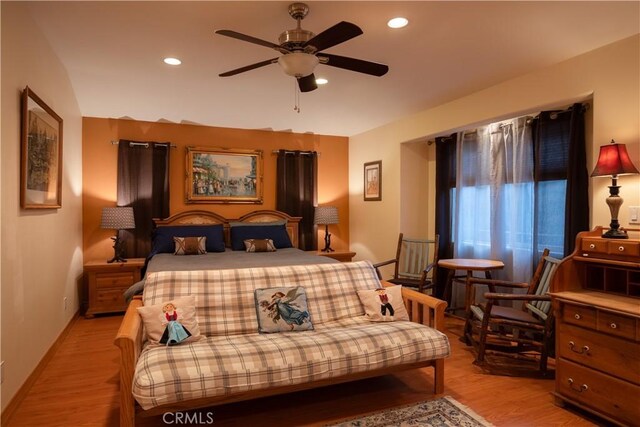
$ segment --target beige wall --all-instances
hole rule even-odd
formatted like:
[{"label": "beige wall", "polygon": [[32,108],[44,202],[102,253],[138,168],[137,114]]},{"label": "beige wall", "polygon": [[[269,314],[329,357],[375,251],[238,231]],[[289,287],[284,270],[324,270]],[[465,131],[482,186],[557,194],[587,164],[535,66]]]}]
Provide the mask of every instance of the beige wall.
[{"label": "beige wall", "polygon": [[[82,272],[81,149],[81,118],[79,108],[65,69],[27,12],[27,3],[1,2],[2,63],[1,96],[2,125],[1,134],[1,192],[2,196],[1,217],[1,310],[2,340],[1,357],[5,362],[1,390],[3,410],[78,309],[77,284]],[[57,113],[64,119],[62,208],[55,210],[30,211],[21,210],[19,205],[20,139],[20,93],[27,85]],[[64,309],[63,297],[68,297],[68,309]]]},{"label": "beige wall", "polygon": [[[587,142],[588,170],[592,170],[600,147],[612,139],[625,144],[636,166],[640,166],[640,36],[636,35],[563,62],[505,82],[451,102],[402,119],[350,138],[349,171],[351,221],[351,248],[357,252],[357,258],[378,261],[392,257],[398,232],[416,226],[402,221],[410,216],[405,212],[422,210],[418,196],[413,202],[403,196],[406,192],[400,176],[407,174],[401,161],[404,142],[446,134],[454,130],[552,107],[562,106],[592,97],[592,127]],[[379,202],[362,202],[362,166],[364,162],[381,159],[383,163],[383,200]],[[611,180],[600,178],[593,178],[590,189],[591,225],[609,225],[610,216],[605,200]],[[621,224],[628,226],[628,206],[640,206],[640,176],[620,176],[621,194],[625,200],[620,216]],[[424,188],[423,196],[428,202],[427,214],[428,229],[431,234],[435,227],[433,214],[435,182],[433,176],[433,147],[429,147],[427,164],[429,181],[413,184]]]}]

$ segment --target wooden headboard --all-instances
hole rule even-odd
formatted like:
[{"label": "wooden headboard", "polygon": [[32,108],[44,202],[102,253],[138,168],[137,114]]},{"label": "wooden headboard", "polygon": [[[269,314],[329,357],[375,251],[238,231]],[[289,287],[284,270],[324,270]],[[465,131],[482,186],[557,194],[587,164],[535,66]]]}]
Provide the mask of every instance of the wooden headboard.
[{"label": "wooden headboard", "polygon": [[224,228],[225,244],[230,246],[230,223],[238,222],[249,223],[264,223],[280,221],[286,220],[286,228],[291,240],[293,247],[298,248],[298,235],[299,223],[302,217],[293,217],[283,212],[274,210],[260,210],[248,213],[237,219],[228,219],[209,211],[195,210],[181,212],[164,219],[155,219],[153,220],[156,227],[183,225],[207,225],[222,224]]},{"label": "wooden headboard", "polygon": [[301,217],[293,217],[281,211],[269,210],[258,210],[245,215],[236,220],[230,220],[230,222],[260,223],[265,222],[272,222],[286,220],[286,228],[291,240],[293,247],[298,248],[299,246],[298,236],[299,224]]}]

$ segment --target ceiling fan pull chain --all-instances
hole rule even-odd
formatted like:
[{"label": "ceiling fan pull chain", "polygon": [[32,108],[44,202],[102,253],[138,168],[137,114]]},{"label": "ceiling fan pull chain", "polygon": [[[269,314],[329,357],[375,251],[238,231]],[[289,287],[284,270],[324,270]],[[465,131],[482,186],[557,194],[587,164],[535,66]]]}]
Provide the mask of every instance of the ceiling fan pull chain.
[{"label": "ceiling fan pull chain", "polygon": [[294,82],[294,110],[298,113],[300,113],[300,92],[297,79],[295,79]]}]

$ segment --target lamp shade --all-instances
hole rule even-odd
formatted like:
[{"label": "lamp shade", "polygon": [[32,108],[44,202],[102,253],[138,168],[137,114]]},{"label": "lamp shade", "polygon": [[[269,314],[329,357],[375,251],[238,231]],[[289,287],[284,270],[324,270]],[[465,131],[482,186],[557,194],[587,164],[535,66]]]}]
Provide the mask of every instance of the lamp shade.
[{"label": "lamp shade", "polygon": [[337,224],[339,223],[338,212],[337,207],[331,206],[320,206],[315,208],[314,220],[314,224],[320,225]]},{"label": "lamp shade", "polygon": [[102,209],[101,229],[114,229],[118,230],[123,229],[134,229],[135,227],[134,212],[132,207],[106,207]]},{"label": "lamp shade", "polygon": [[606,176],[630,174],[638,174],[640,173],[633,164],[629,156],[625,145],[616,143],[612,140],[611,144],[602,146],[600,147],[600,151],[597,163],[591,175],[592,177],[601,176]]}]

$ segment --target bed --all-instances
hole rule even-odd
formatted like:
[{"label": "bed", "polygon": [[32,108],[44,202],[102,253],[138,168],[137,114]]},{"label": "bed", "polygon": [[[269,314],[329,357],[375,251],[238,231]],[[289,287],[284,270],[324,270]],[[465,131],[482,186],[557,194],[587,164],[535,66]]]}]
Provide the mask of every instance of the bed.
[{"label": "bed", "polygon": [[[144,276],[151,273],[166,271],[214,270],[277,266],[325,264],[339,262],[331,258],[318,256],[314,251],[305,252],[299,249],[298,232],[300,217],[293,217],[283,212],[274,210],[260,210],[249,213],[237,219],[228,219],[213,212],[198,210],[180,212],[165,219],[154,219],[157,235],[165,230],[171,230],[164,234],[168,238],[185,234],[184,230],[193,230],[193,234],[201,234],[203,227],[214,227],[221,231],[219,237],[225,242],[218,246],[217,251],[195,256],[177,256],[173,254],[173,239],[167,241],[171,243],[169,252],[157,252],[155,246],[147,259]],[[233,229],[244,226],[249,227],[258,226],[281,228],[289,238],[291,247],[280,247],[274,252],[247,252],[243,250],[233,250]],[[142,293],[144,286],[145,278],[127,290],[124,295],[127,301],[131,301],[134,295]],[[245,236],[251,236],[249,231]]]}]

